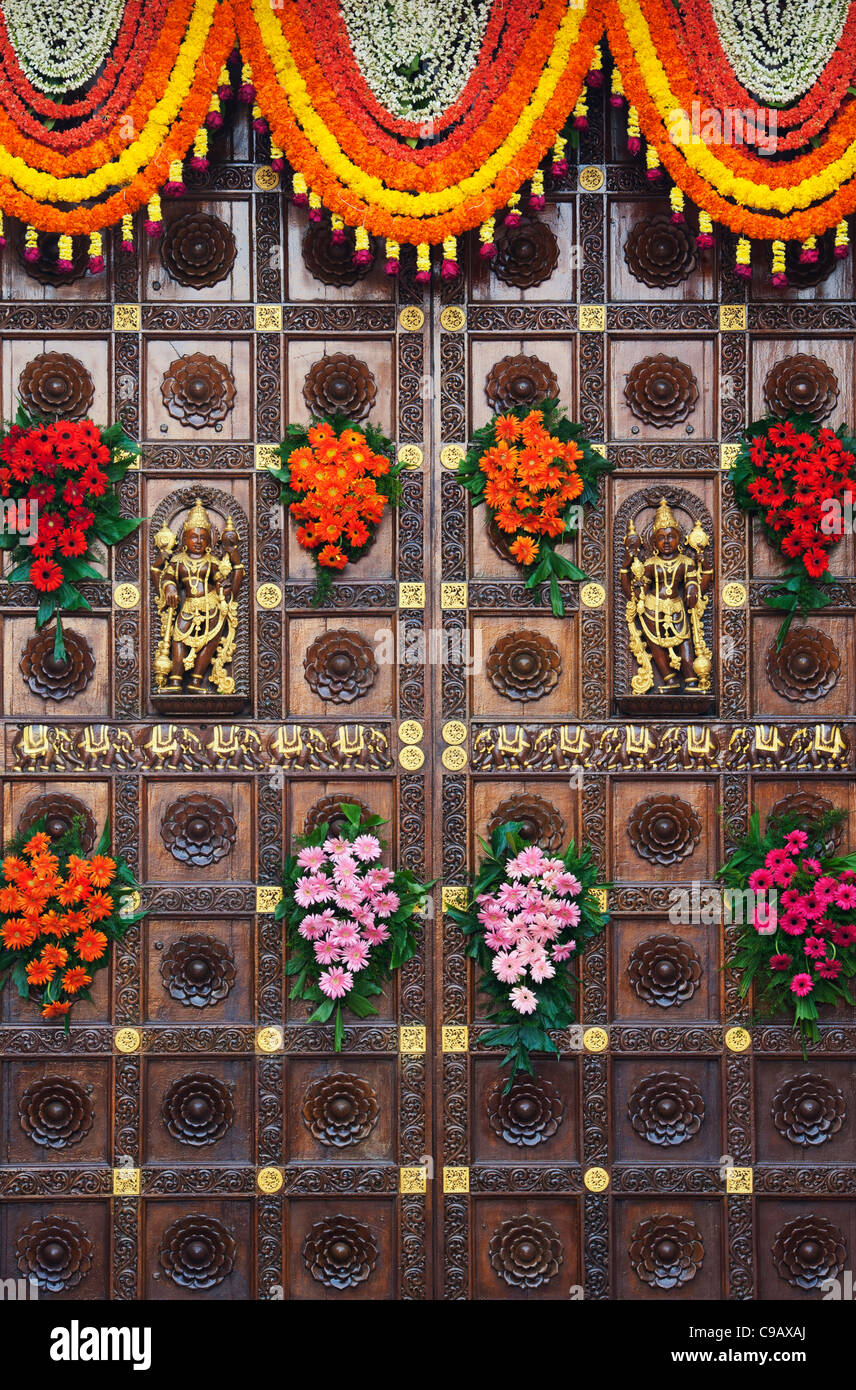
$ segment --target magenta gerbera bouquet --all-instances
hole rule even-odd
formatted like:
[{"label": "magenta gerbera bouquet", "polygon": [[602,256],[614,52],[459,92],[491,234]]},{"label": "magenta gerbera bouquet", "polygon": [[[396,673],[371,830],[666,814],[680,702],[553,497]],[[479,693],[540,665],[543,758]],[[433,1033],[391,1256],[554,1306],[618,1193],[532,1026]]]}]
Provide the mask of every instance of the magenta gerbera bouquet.
[{"label": "magenta gerbera bouquet", "polygon": [[754,984],[756,1005],[765,1011],[790,1013],[802,1039],[804,1056],[807,1040],[818,1040],[818,1005],[854,1002],[845,983],[856,974],[856,854],[832,858],[828,853],[830,831],[844,818],[844,812],[832,812],[809,823],[795,814],[772,818],[762,835],[757,811],[751,818],[749,831],[719,873],[733,891],[726,905],[732,922],[741,926],[735,965],[743,972],[740,991],[744,998]]},{"label": "magenta gerbera bouquet", "polygon": [[305,1000],[316,1005],[308,1021],[322,1023],[334,1018],[334,1048],[340,1052],[344,1039],[343,1007],[360,1019],[378,1014],[371,998],[378,996],[398,968],[415,954],[419,927],[414,915],[425,910],[429,885],[420,884],[410,871],[386,867],[380,862],[385,843],[373,832],[385,822],[377,814],[366,817],[358,806],[341,803],[344,826],[331,833],[327,823],[298,841],[297,853],[286,861],[283,871],[284,894],[275,915],[286,922],[287,957],[284,974],[294,979],[289,998]]},{"label": "magenta gerbera bouquet", "polygon": [[560,1052],[551,1034],[574,1023],[574,988],[577,982],[571,966],[590,940],[604,929],[609,919],[592,891],[599,877],[590,847],[576,848],[572,840],[562,857],[551,856],[520,838],[520,824],[513,821],[495,829],[489,845],[481,840],[485,856],[473,887],[471,904],[467,910],[451,909],[449,914],[468,939],[468,953],[481,968],[480,990],[489,997],[488,1020],[495,1025],[480,1038],[485,1045],[507,1048],[503,1064],[510,1064],[509,1088],[518,1069],[533,1073],[531,1052]]}]

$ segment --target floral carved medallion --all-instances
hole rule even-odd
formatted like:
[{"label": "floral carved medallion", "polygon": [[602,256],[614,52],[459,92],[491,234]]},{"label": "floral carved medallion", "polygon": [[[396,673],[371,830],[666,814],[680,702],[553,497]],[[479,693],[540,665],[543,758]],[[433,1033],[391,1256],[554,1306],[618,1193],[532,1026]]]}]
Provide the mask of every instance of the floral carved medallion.
[{"label": "floral carved medallion", "polygon": [[195,1289],[207,1289],[219,1285],[233,1270],[236,1251],[235,1242],[225,1226],[217,1219],[199,1215],[191,1215],[174,1221],[165,1232],[158,1258],[161,1266],[171,1280],[180,1287]]},{"label": "floral carved medallion", "polygon": [[650,1143],[661,1146],[675,1146],[685,1142],[698,1132],[704,1119],[705,1111],[703,1097],[692,1081],[682,1074],[672,1071],[660,1071],[642,1079],[634,1088],[628,1102],[628,1114],[634,1131]]},{"label": "floral carved medallion", "polygon": [[633,277],[651,288],[662,289],[675,286],[686,280],[698,267],[698,253],[695,239],[685,223],[675,224],[670,217],[662,215],[637,221],[631,228],[624,245],[624,259]]},{"label": "floral carved medallion", "polygon": [[322,634],[312,642],[304,658],[305,677],[312,690],[320,699],[338,704],[351,702],[363,696],[371,689],[378,674],[378,668],[372,647],[360,633],[344,629],[336,629]]},{"label": "floral carved medallion", "polygon": [[75,797],[64,793],[49,793],[28,803],[18,822],[18,831],[29,831],[38,821],[44,819],[46,832],[52,841],[56,841],[71,830],[76,821],[83,850],[88,853],[94,848],[96,832],[95,821],[89,808]]},{"label": "floral carved medallion", "polygon": [[559,394],[559,385],[555,374],[551,368],[537,357],[519,354],[505,357],[493,365],[488,375],[485,386],[485,394],[492,413],[499,413],[519,407],[532,407],[546,398],[557,398]]},{"label": "floral carved medallion", "polygon": [[236,394],[234,379],[227,367],[212,356],[198,353],[175,359],[166,370],[161,385],[161,395],[168,413],[183,425],[195,429],[210,428],[222,422],[233,408]]},{"label": "floral carved medallion", "polygon": [[90,374],[80,361],[67,353],[48,352],[35,357],[23,368],[18,385],[18,393],[22,404],[29,415],[35,419],[63,418],[77,420],[84,418],[93,404],[95,392]]},{"label": "floral carved medallion", "polygon": [[237,245],[233,232],[222,220],[210,213],[191,212],[173,221],[166,227],[161,247],[162,261],[171,278],[185,288],[202,289],[212,287],[229,276],[237,255]]},{"label": "floral carved medallion", "polygon": [[222,1139],[234,1123],[235,1113],[229,1087],[216,1077],[203,1073],[195,1073],[174,1079],[164,1095],[161,1107],[163,1123],[171,1136],[181,1144],[198,1147],[213,1144]]},{"label": "floral carved medallion", "polygon": [[237,834],[237,825],[230,809],[219,799],[200,793],[193,793],[172,803],[166,810],[160,833],[163,843],[177,861],[201,867],[217,862],[228,854],[234,845]]},{"label": "floral carved medallion", "polygon": [[699,396],[698,384],[692,370],[678,359],[660,353],[643,359],[636,363],[627,375],[624,397],[631,412],[637,419],[658,429],[671,427],[687,419],[694,410]]},{"label": "floral carved medallion", "polygon": [[69,1148],[81,1142],[92,1128],[94,1117],[92,1103],[86,1091],[77,1081],[67,1077],[47,1076],[33,1081],[22,1094],[19,1101],[18,1112],[21,1127],[34,1144],[53,1150]]},{"label": "floral carved medallion", "polygon": [[22,1276],[37,1280],[41,1292],[54,1293],[72,1289],[81,1284],[91,1270],[93,1255],[92,1245],[85,1229],[75,1221],[65,1218],[49,1217],[35,1220],[25,1227],[16,1237],[15,1250],[18,1269]]},{"label": "floral carved medallion", "polygon": [[[834,809],[832,801],[825,797],[808,791],[800,791],[786,796],[775,802],[768,813],[767,822],[781,816],[797,814],[801,821],[817,821]],[[827,857],[832,857],[840,847],[843,836],[843,821],[828,829],[823,851]]]},{"label": "floral carved medallion", "polygon": [[549,279],[558,266],[559,256],[559,246],[555,235],[548,224],[523,217],[517,225],[511,227],[504,223],[496,233],[497,254],[491,265],[495,273],[505,284],[520,289],[531,289]]},{"label": "floral carved medallion", "polygon": [[764,396],[769,412],[782,418],[793,413],[807,415],[814,423],[819,423],[833,413],[839,397],[839,383],[833,371],[821,360],[808,354],[797,354],[778,361],[769,371],[764,382]]},{"label": "floral carved medallion", "polygon": [[374,1236],[368,1227],[344,1215],[335,1215],[313,1224],[306,1236],[302,1251],[305,1264],[313,1279],[328,1288],[341,1289],[353,1287],[368,1280],[377,1262],[379,1252]]},{"label": "floral carved medallion", "polygon": [[766,659],[766,674],[772,688],[785,699],[802,703],[822,699],[833,689],[839,678],[841,661],[838,649],[828,635],[812,627],[791,627],[779,650],[773,642],[768,649]]},{"label": "floral carved medallion", "polygon": [[543,698],[557,685],[562,669],[561,658],[557,647],[545,635],[529,630],[511,632],[500,638],[491,648],[487,662],[487,677],[495,691],[510,700],[533,701]]},{"label": "floral carved medallion", "polygon": [[359,265],[354,263],[355,239],[353,228],[345,228],[341,239],[333,240],[329,226],[322,223],[310,223],[302,241],[302,254],[304,263],[314,278],[329,286],[341,288],[352,286],[367,275],[373,264]]},{"label": "floral carved medallion", "polygon": [[523,1148],[533,1148],[546,1142],[556,1134],[564,1118],[564,1102],[555,1087],[543,1078],[523,1076],[516,1078],[507,1094],[505,1079],[498,1081],[487,1097],[487,1117],[492,1131],[508,1144]]},{"label": "floral carved medallion", "polygon": [[635,851],[641,858],[663,866],[667,866],[685,859],[693,853],[701,838],[702,828],[700,819],[694,808],[677,796],[655,793],[636,805],[631,812],[628,824],[628,836]]},{"label": "floral carved medallion", "polygon": [[488,831],[491,835],[494,829],[509,822],[520,822],[520,837],[531,843],[538,843],[546,853],[554,853],[564,846],[566,840],[565,821],[554,805],[533,793],[527,793],[508,798],[500,803],[491,814],[488,824]]},{"label": "floral carved medallion", "polygon": [[371,1086],[361,1078],[349,1073],[332,1073],[312,1083],[307,1090],[304,1099],[302,1113],[305,1126],[316,1140],[327,1147],[344,1148],[360,1143],[368,1137],[377,1123],[379,1111],[377,1097]]},{"label": "floral carved medallion", "polygon": [[821,1074],[805,1072],[786,1079],[778,1088],[772,1102],[771,1113],[774,1126],[790,1143],[811,1147],[822,1145],[841,1129],[846,1115],[846,1103],[843,1093]]},{"label": "floral carved medallion", "polygon": [[342,802],[351,805],[357,805],[362,817],[368,817],[371,813],[366,805],[358,799],[347,792],[322,798],[313,804],[306,813],[303,828],[304,835],[310,835],[326,823],[331,836],[339,835],[348,823],[341,809]]},{"label": "floral carved medallion", "polygon": [[489,1244],[489,1259],[494,1272],[511,1287],[532,1289],[545,1286],[557,1275],[564,1258],[563,1247],[558,1233],[549,1221],[533,1216],[521,1215],[502,1222],[492,1234]]},{"label": "floral carved medallion", "polygon": [[336,353],[322,358],[311,367],[304,381],[303,397],[310,414],[315,417],[343,414],[355,422],[364,420],[373,408],[377,393],[375,378],[366,363],[350,354]]},{"label": "floral carved medallion", "polygon": [[642,1220],[634,1230],[629,1250],[630,1263],[638,1279],[651,1287],[671,1289],[689,1282],[695,1277],[701,1267],[705,1252],[698,1228],[690,1218],[665,1215]]},{"label": "floral carved medallion", "polygon": [[805,1290],[816,1289],[826,1280],[838,1277],[844,1268],[846,1259],[846,1242],[841,1230],[820,1213],[812,1213],[798,1216],[787,1222],[775,1236],[772,1247],[773,1260],[780,1277],[793,1287]]},{"label": "floral carved medallion", "polygon": [[227,997],[235,982],[237,973],[234,957],[229,949],[217,939],[206,935],[196,934],[179,938],[171,944],[160,964],[160,972],[164,985],[171,997],[187,1007],[203,1008],[220,1002]]},{"label": "floral carved medallion", "polygon": [[64,632],[65,656],[60,658],[54,654],[54,633],[45,629],[29,638],[21,656],[20,669],[26,683],[34,694],[43,698],[59,701],[72,698],[87,688],[95,672],[95,659],[87,638],[65,627]]},{"label": "floral carved medallion", "polygon": [[699,957],[687,942],[667,934],[658,934],[639,942],[630,955],[628,963],[628,973],[631,986],[639,999],[646,1004],[663,1008],[679,1007],[692,998],[701,983],[702,967]]}]

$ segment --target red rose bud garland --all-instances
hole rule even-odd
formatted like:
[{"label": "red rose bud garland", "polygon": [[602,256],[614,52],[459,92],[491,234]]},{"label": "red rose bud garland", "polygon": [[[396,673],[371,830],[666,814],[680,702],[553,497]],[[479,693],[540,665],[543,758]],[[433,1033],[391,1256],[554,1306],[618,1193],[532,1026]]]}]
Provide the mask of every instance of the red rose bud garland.
[{"label": "red rose bud garland", "polygon": [[597,502],[599,477],[613,466],[595,450],[583,434],[582,427],[567,420],[557,401],[546,399],[535,408],[521,407],[497,416],[474,434],[470,449],[458,467],[457,477],[470,496],[473,507],[484,503],[493,522],[506,539],[508,552],[525,572],[527,589],[548,581],[552,612],[559,617],[565,613],[559,580],[584,581],[588,576],[556,549],[571,538],[578,529],[583,504]]},{"label": "red rose bud garland", "polygon": [[854,1002],[845,983],[856,974],[856,854],[831,859],[823,853],[829,829],[843,818],[844,812],[832,812],[814,821],[803,821],[798,813],[772,819],[762,836],[759,813],[752,814],[749,832],[718,874],[737,894],[731,899],[730,919],[741,927],[734,964],[742,972],[741,997],[745,997],[754,985],[756,1005],[767,1014],[789,1012],[802,1039],[804,1057],[807,1040],[818,1041],[818,1005]]},{"label": "red rose bud garland", "polygon": [[743,509],[758,516],[767,541],[784,558],[788,570],[766,602],[787,614],[778,634],[777,646],[781,646],[794,615],[825,606],[832,599],[816,582],[835,583],[829,572],[830,553],[842,538],[844,517],[856,494],[856,439],[812,423],[807,417],[796,416],[783,420],[769,417],[751,425],[746,431],[731,476],[736,501]]},{"label": "red rose bud garland", "polygon": [[135,883],[127,863],[109,855],[109,830],[106,825],[95,853],[84,857],[76,825],[55,842],[48,837],[43,819],[6,845],[0,870],[0,989],[12,982],[21,997],[37,1002],[45,1019],[63,1019],[68,1031],[70,1012],[79,999],[91,1000],[90,986],[96,973],[109,964],[111,948],[144,913],[135,911]]},{"label": "red rose bud garland", "polygon": [[313,556],[317,578],[313,603],[318,606],[330,592],[332,575],[363,556],[373,544],[377,528],[388,505],[394,505],[399,497],[402,465],[394,462],[394,449],[390,440],[371,425],[359,431],[347,417],[336,415],[308,426],[290,425],[279,450],[284,468],[269,470],[282,484],[280,498],[298,524],[296,534],[298,543]]},{"label": "red rose bud garland", "polygon": [[0,434],[0,498],[17,502],[13,523],[10,504],[4,504],[4,525],[0,534],[0,549],[11,551],[10,582],[33,584],[40,599],[35,623],[40,629],[56,614],[55,654],[60,660],[64,654],[60,615],[64,611],[90,607],[77,585],[80,580],[103,578],[94,565],[96,543],[110,547],[135,531],[141,520],[121,517],[115,485],[125,475],[138,449],[118,424],[102,430],[89,420],[33,423],[21,408],[16,423]]},{"label": "red rose bud garland", "polygon": [[610,919],[591,891],[599,878],[590,847],[576,848],[572,840],[562,857],[549,856],[539,847],[522,840],[520,823],[512,822],[496,828],[489,844],[481,842],[486,854],[472,890],[472,903],[467,910],[451,909],[447,912],[468,939],[467,951],[480,968],[479,987],[489,1000],[487,1018],[494,1026],[479,1039],[484,1045],[507,1048],[503,1063],[511,1066],[508,1090],[518,1069],[533,1073],[532,1052],[560,1052],[551,1033],[565,1029],[575,1021],[574,990],[577,981],[570,968],[590,940],[602,931]]},{"label": "red rose bud garland", "polygon": [[343,829],[332,832],[326,823],[298,842],[298,853],[286,861],[283,871],[284,894],[275,915],[286,922],[287,957],[284,974],[293,980],[289,998],[305,1000],[315,1006],[308,1022],[325,1023],[334,1018],[334,1049],[340,1052],[344,1039],[343,1007],[360,1019],[378,1014],[373,1002],[397,969],[416,953],[418,925],[413,917],[424,910],[429,885],[421,885],[410,871],[390,869],[381,863],[384,844],[374,831],[385,822],[378,815],[364,816],[358,806],[344,803],[339,808],[346,822]]}]

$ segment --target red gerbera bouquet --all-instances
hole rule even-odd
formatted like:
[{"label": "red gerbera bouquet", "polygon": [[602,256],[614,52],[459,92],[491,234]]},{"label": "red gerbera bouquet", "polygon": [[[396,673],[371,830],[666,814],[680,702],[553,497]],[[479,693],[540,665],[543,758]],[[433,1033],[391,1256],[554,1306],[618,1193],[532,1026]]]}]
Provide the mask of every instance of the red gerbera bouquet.
[{"label": "red gerbera bouquet", "polygon": [[279,450],[284,468],[270,471],[282,484],[281,499],[297,522],[297,542],[313,556],[317,578],[313,604],[320,604],[331,589],[332,573],[357,560],[369,550],[387,505],[399,500],[401,465],[393,462],[393,443],[372,425],[358,431],[347,417],[337,415],[308,426],[290,425]]},{"label": "red gerbera bouquet", "polygon": [[12,551],[13,568],[7,577],[10,582],[31,583],[40,597],[35,625],[40,629],[56,614],[55,656],[61,660],[64,654],[60,613],[90,606],[76,585],[80,580],[103,578],[93,565],[95,541],[110,547],[133,532],[141,520],[121,517],[114,485],[122,479],[139,450],[118,424],[102,429],[88,420],[35,423],[20,408],[16,423],[0,434],[0,498],[10,499],[2,505],[3,523],[0,533],[0,549]]},{"label": "red gerbera bouquet", "polygon": [[787,570],[776,589],[766,600],[769,606],[785,611],[786,617],[778,633],[777,646],[781,646],[796,610],[804,617],[809,610],[825,606],[832,600],[816,581],[834,582],[829,574],[829,554],[843,536],[845,510],[856,491],[856,439],[813,424],[807,417],[795,416],[785,420],[768,417],[748,427],[731,475],[736,501],[745,510],[758,516],[767,540],[787,561]]},{"label": "red gerbera bouquet", "polygon": [[754,983],[757,1005],[790,1012],[805,1045],[806,1039],[818,1040],[818,1004],[855,1003],[845,982],[856,975],[856,854],[830,858],[827,847],[830,831],[845,815],[834,811],[807,823],[798,812],[772,818],[762,836],[758,811],[752,814],[749,831],[718,874],[733,890],[725,902],[729,920],[741,926],[735,965],[743,971],[740,993],[745,997]]},{"label": "red gerbera bouquet", "polygon": [[84,858],[76,825],[54,842],[45,831],[43,819],[25,833],[19,834],[5,847],[0,874],[0,989],[11,979],[21,996],[39,1002],[45,1019],[63,1018],[68,1029],[70,1010],[78,998],[90,999],[89,987],[96,972],[108,966],[111,943],[121,939],[129,925],[144,915],[134,910],[135,881],[125,861],[108,856],[109,832],[106,824],[96,851]]},{"label": "red gerbera bouquet", "polygon": [[599,475],[613,467],[585,438],[581,426],[566,419],[557,401],[546,399],[536,408],[520,407],[498,416],[474,434],[470,450],[458,466],[457,477],[470,494],[473,507],[484,502],[502,550],[525,571],[527,589],[548,581],[552,612],[559,617],[565,612],[558,580],[584,581],[588,576],[556,549],[578,530],[584,504],[597,501]]}]

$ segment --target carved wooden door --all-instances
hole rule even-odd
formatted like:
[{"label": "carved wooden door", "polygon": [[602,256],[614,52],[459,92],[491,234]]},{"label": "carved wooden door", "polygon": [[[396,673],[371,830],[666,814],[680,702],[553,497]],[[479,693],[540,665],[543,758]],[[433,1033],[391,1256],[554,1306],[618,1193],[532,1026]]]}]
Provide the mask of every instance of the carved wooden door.
[{"label": "carved wooden door", "polygon": [[[669,886],[710,881],[754,800],[766,812],[787,797],[851,804],[854,581],[777,656],[762,596],[776,565],[733,506],[726,469],[745,421],[795,394],[853,416],[852,267],[823,256],[797,289],[772,292],[762,271],[745,292],[727,242],[701,255],[592,102],[580,159],[541,215],[502,232],[492,270],[471,249],[461,285],[423,290],[405,253],[399,280],[364,269],[282,197],[241,124],[167,211],[166,237],[127,258],[111,236],[107,277],[62,277],[23,262],[23,228],[12,227],[2,266],[0,393],[6,418],[20,394],[39,407],[119,420],[143,445],[141,466],[122,486],[124,509],[146,519],[87,588],[92,610],[67,620],[74,657],[66,671],[50,671],[33,642],[32,593],[2,583],[5,833],[45,812],[57,826],[80,812],[93,835],[110,815],[115,845],[135,868],[147,910],[66,1035],[7,990],[0,1000],[0,1277],[40,1272],[58,1299],[565,1298],[814,1297],[804,1244],[856,1239],[841,1187],[853,1120],[853,1021],[840,1013],[804,1063],[780,1021],[739,1032],[748,1021],[720,929],[668,922]],[[612,925],[585,959],[580,1029],[507,1096],[496,1055],[480,1047],[481,1012],[456,929],[443,912],[478,861],[478,835],[512,815],[553,846],[580,836],[593,844],[611,889]],[[420,951],[386,995],[376,1022],[349,1022],[343,1052],[284,995],[281,929],[270,912],[285,846],[344,796],[388,817],[392,856],[438,886]],[[589,583],[569,592],[564,620],[534,602],[452,477],[459,450],[496,407],[554,393],[616,464],[577,546]],[[342,407],[384,425],[410,463],[400,510],[322,610],[311,606],[311,571],[287,528],[267,465],[288,421]],[[617,574],[627,519],[667,497],[716,539],[708,637],[714,675],[706,705],[654,719],[634,709]],[[157,527],[187,516],[197,499],[220,528],[230,515],[247,571],[231,694],[195,702],[163,693],[153,664],[160,630],[148,573]],[[854,573],[850,537],[837,557],[841,575]]]}]

